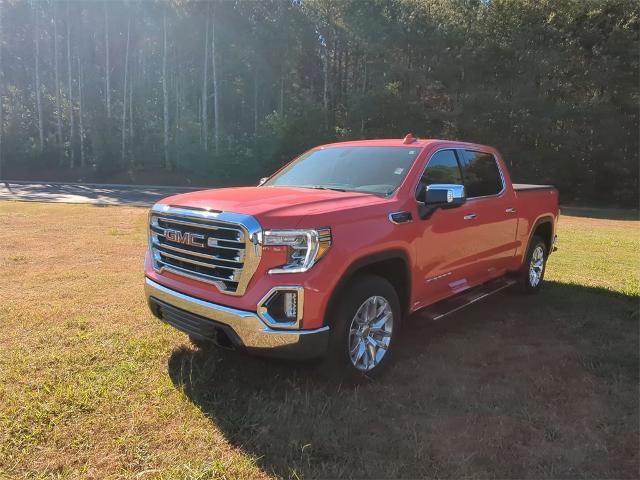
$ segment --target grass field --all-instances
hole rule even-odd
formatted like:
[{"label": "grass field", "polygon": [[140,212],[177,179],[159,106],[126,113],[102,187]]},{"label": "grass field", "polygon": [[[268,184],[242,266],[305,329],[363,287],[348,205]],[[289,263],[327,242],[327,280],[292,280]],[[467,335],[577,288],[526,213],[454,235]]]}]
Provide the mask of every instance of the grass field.
[{"label": "grass field", "polygon": [[640,269],[640,222],[613,215],[561,216],[559,251],[550,258],[545,287],[539,296],[524,297],[512,292],[498,295],[439,323],[410,320],[399,343],[397,360],[382,382],[357,387],[331,384],[319,378],[311,367],[244,357],[230,352],[193,350],[185,336],[161,324],[148,313],[142,290],[142,258],[145,247],[145,209],[0,202],[0,478],[259,478],[272,477],[311,478],[362,477],[639,478],[638,394]]}]

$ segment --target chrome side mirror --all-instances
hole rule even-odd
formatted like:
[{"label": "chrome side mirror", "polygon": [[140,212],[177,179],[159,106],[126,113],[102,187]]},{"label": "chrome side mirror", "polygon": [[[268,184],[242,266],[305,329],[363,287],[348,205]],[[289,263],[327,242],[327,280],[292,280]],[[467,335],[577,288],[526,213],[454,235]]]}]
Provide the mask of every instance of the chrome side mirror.
[{"label": "chrome side mirror", "polygon": [[426,187],[424,201],[425,205],[439,206],[442,207],[449,208],[461,205],[465,202],[466,198],[464,186],[456,184],[431,184]]},{"label": "chrome side mirror", "polygon": [[418,207],[420,218],[425,219],[429,218],[437,209],[442,208],[442,209],[459,207],[466,202],[466,193],[463,185],[455,184],[431,184],[426,187],[423,193],[422,198],[423,203]]},{"label": "chrome side mirror", "polygon": [[269,178],[270,177],[263,177],[261,178],[260,179],[258,185],[259,186],[263,185]]}]

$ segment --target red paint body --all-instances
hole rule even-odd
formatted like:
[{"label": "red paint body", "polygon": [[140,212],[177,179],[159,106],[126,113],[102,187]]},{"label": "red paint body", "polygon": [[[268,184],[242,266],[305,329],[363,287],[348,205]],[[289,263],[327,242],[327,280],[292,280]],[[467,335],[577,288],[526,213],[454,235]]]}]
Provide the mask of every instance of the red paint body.
[{"label": "red paint body", "polygon": [[[236,296],[221,293],[212,285],[167,272],[160,275],[152,269],[148,251],[145,263],[145,274],[151,279],[169,288],[197,298],[243,310],[255,311],[258,302],[275,285],[301,285],[305,287],[304,320],[303,329],[318,328],[324,324],[327,306],[335,287],[351,266],[361,258],[394,250],[403,252],[409,264],[411,285],[407,312],[414,311],[506,273],[519,270],[534,227],[542,220],[550,223],[553,237],[558,216],[558,191],[552,188],[516,191],[513,187],[505,164],[500,154],[494,148],[469,143],[435,140],[418,140],[411,144],[421,151],[400,186],[393,195],[385,198],[370,194],[285,187],[247,187],[206,190],[169,197],[159,202],[168,205],[209,209],[247,214],[255,217],[263,229],[283,229],[331,227],[333,242],[329,252],[306,273],[269,275],[266,271],[284,263],[285,255],[282,247],[263,247],[261,262],[244,295]],[[497,196],[469,199],[461,207],[437,210],[429,219],[419,219],[415,190],[421,175],[431,155],[441,148],[470,149],[494,154],[500,164],[506,189]],[[320,148],[336,146],[406,146],[402,140],[371,140],[327,145]],[[388,214],[400,211],[412,212],[413,222],[396,225],[388,220]],[[472,222],[465,221],[464,216],[473,213],[478,217]],[[516,209],[510,214],[506,209]]]}]

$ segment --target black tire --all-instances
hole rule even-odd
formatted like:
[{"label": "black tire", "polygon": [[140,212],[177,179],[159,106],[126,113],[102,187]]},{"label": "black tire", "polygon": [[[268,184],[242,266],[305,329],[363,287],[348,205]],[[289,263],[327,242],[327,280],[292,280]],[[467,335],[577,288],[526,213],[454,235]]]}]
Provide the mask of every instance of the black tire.
[{"label": "black tire", "polygon": [[[544,276],[546,268],[546,264],[548,257],[548,250],[546,242],[540,236],[534,235],[530,243],[529,248],[525,257],[520,275],[520,281],[521,291],[526,294],[533,294],[539,292],[544,282]],[[539,271],[539,277],[536,282],[536,276],[532,275],[531,271],[534,267],[533,263],[539,263],[539,257],[540,250],[542,253],[542,266],[535,269]],[[534,261],[534,254],[536,258]]]},{"label": "black tire", "polygon": [[201,350],[207,350],[212,348],[214,344],[210,341],[202,338],[189,335],[189,339],[192,344],[197,348]]},{"label": "black tire", "polygon": [[[321,367],[321,371],[324,375],[334,379],[348,379],[357,381],[376,378],[385,370],[392,358],[393,352],[402,318],[402,311],[396,290],[386,279],[373,275],[358,275],[350,282],[350,286],[341,296],[326,322],[332,327],[327,355]],[[377,364],[366,371],[355,366],[350,355],[350,334],[352,322],[356,322],[355,317],[361,307],[373,297],[381,297],[388,303],[378,300],[381,312],[388,306],[392,313],[392,325],[389,336],[385,333],[384,337],[389,337],[389,342]],[[369,349],[365,355],[369,360],[372,356]],[[375,351],[374,358],[379,354],[376,348],[372,346]],[[371,335],[368,328],[366,335]]]}]

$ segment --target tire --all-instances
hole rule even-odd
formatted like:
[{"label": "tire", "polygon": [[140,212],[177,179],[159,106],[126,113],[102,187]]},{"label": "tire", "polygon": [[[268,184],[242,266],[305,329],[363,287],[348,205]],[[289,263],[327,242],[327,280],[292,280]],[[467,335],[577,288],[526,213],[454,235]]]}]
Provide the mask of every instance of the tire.
[{"label": "tire", "polygon": [[384,278],[372,275],[361,275],[354,278],[349,289],[341,295],[328,323],[331,327],[331,335],[327,355],[321,368],[324,375],[334,378],[346,378],[356,381],[377,378],[390,363],[401,320],[402,313],[397,293],[393,286]]},{"label": "tire", "polygon": [[189,335],[189,339],[192,344],[193,345],[197,348],[201,350],[207,350],[212,348],[214,344],[210,341],[202,338]]},{"label": "tire", "polygon": [[532,239],[522,268],[520,281],[522,293],[531,294],[538,293],[543,284],[546,267],[546,263],[548,258],[548,249],[544,240],[540,237],[536,235]]}]

